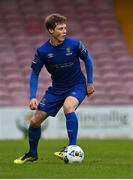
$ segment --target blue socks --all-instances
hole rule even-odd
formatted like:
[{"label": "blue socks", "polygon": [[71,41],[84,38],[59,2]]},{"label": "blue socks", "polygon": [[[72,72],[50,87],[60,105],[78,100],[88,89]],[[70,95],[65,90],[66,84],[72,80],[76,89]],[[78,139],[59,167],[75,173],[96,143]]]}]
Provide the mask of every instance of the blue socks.
[{"label": "blue socks", "polygon": [[[69,145],[76,145],[77,138],[78,128],[78,120],[76,115],[75,112],[70,112],[72,113],[68,113],[64,116],[66,116],[66,123],[67,131],[69,139]],[[29,142],[30,148],[29,153],[34,156],[37,156],[37,152],[38,144],[41,134],[41,126],[37,128],[32,128],[30,125],[28,133],[29,137]]]},{"label": "blue socks", "polygon": [[28,133],[29,137],[29,142],[30,148],[29,153],[34,156],[37,156],[37,150],[38,142],[40,138],[41,134],[41,126],[37,128],[32,128],[30,125],[29,130],[29,135]]},{"label": "blue socks", "polygon": [[64,116],[66,116],[66,123],[67,131],[69,139],[69,145],[76,145],[77,138],[78,128],[78,120],[76,115],[75,112],[70,112],[72,113],[68,113]]}]

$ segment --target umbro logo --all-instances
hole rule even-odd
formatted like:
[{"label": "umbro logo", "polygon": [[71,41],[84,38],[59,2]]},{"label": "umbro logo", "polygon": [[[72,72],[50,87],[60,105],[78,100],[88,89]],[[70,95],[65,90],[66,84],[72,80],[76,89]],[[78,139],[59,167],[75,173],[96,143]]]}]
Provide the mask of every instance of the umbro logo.
[{"label": "umbro logo", "polygon": [[48,56],[48,58],[53,58],[54,56],[54,54],[53,53],[49,53]]},{"label": "umbro logo", "polygon": [[76,91],[75,93],[74,91],[70,94],[75,95],[76,95]]}]

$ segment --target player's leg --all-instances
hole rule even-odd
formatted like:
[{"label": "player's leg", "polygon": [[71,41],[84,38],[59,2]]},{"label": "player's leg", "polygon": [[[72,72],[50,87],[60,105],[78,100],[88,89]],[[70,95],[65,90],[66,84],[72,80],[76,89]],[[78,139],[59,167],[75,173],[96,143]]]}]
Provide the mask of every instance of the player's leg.
[{"label": "player's leg", "polygon": [[76,100],[76,98],[72,96],[68,96],[65,101],[63,107],[66,119],[66,123],[67,131],[69,139],[69,145],[76,145],[77,138],[78,128],[78,121],[77,117],[75,113],[75,109],[79,106],[79,102],[77,98]]},{"label": "player's leg", "polygon": [[33,155],[31,156],[37,157],[37,150],[38,144],[41,134],[41,124],[48,116],[49,115],[45,112],[38,110],[37,110],[33,116],[31,120],[28,132],[29,140],[29,154]]},{"label": "player's leg", "polygon": [[[18,159],[16,160],[15,161],[16,164],[22,164],[27,161],[28,160],[29,160],[27,156],[33,157],[32,159],[32,161],[34,157],[34,160],[37,159],[37,148],[38,142],[40,138],[41,132],[41,128],[40,126],[43,121],[49,116],[55,116],[59,110],[62,106],[64,101],[64,96],[61,96],[58,90],[58,92],[55,91],[57,90],[52,87],[49,87],[45,94],[41,100],[38,106],[38,109],[32,118],[31,121],[29,129],[29,142],[30,148],[28,153],[19,159],[23,160],[24,161],[18,161]],[[28,159],[25,161],[24,162],[25,157]]]},{"label": "player's leg", "polygon": [[28,130],[29,142],[29,152],[24,154],[23,156],[15,160],[14,161],[15,164],[22,164],[28,161],[32,161],[32,162],[37,160],[38,159],[37,152],[38,143],[41,135],[41,124],[48,116],[49,115],[45,112],[38,110],[37,110],[33,116],[31,120],[31,122]]},{"label": "player's leg", "polygon": [[[66,117],[66,123],[67,131],[69,139],[69,145],[75,145],[76,143],[77,138],[78,126],[78,122],[77,117],[74,111],[75,111],[75,110],[78,106],[79,105],[79,101],[74,97],[72,96],[68,96],[65,101],[63,106],[65,115]],[[64,147],[62,150],[54,153],[55,156],[63,160],[63,153],[65,149]]]},{"label": "player's leg", "polygon": [[66,117],[66,123],[67,131],[69,139],[69,145],[75,145],[77,142],[78,126],[78,121],[77,117],[75,113],[75,111],[77,108],[81,103],[84,99],[86,95],[86,84],[80,84],[75,86],[68,92],[67,97],[65,101],[63,106],[65,115]]},{"label": "player's leg", "polygon": [[[78,126],[78,121],[77,117],[75,113],[75,111],[80,104],[82,102],[86,95],[86,85],[84,84],[80,84],[75,86],[67,93],[66,98],[64,102],[63,107],[66,118],[66,123],[67,131],[69,139],[69,145],[75,145],[77,140]],[[55,152],[54,155],[61,159],[63,159],[63,153],[65,148],[61,151]]]}]

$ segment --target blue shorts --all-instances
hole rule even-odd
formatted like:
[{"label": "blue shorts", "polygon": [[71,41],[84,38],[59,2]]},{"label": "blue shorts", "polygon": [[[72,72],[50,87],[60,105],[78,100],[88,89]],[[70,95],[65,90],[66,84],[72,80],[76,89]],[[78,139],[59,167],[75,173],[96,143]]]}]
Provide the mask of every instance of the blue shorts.
[{"label": "blue shorts", "polygon": [[41,100],[38,106],[38,110],[39,110],[43,111],[47,113],[51,116],[55,116],[63,105],[65,100],[68,96],[72,96],[76,98],[79,102],[80,104],[83,101],[86,95],[87,90],[86,89],[86,84],[79,84],[77,85],[76,85],[71,88],[67,89],[61,88],[49,87],[45,94]]}]

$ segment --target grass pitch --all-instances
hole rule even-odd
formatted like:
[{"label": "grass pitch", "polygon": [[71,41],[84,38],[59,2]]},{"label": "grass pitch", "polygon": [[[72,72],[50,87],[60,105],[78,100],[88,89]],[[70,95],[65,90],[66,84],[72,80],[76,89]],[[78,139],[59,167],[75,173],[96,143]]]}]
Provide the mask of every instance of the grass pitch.
[{"label": "grass pitch", "polygon": [[37,162],[31,163],[30,162],[22,165],[14,165],[13,160],[20,156],[28,150],[28,145],[27,140],[9,140],[4,141],[4,140],[0,141],[0,178],[9,179],[7,178],[14,179],[35,179],[33,178],[42,179],[84,179],[103,178],[101,179],[107,178],[105,179],[114,178],[133,178],[133,140],[96,140],[84,139],[78,140],[78,145],[81,146],[85,153],[85,157],[84,161],[80,164],[66,164],[61,160],[54,157],[53,153],[58,150],[62,147],[67,144],[67,140],[45,140],[41,139],[39,145],[39,159]]}]

